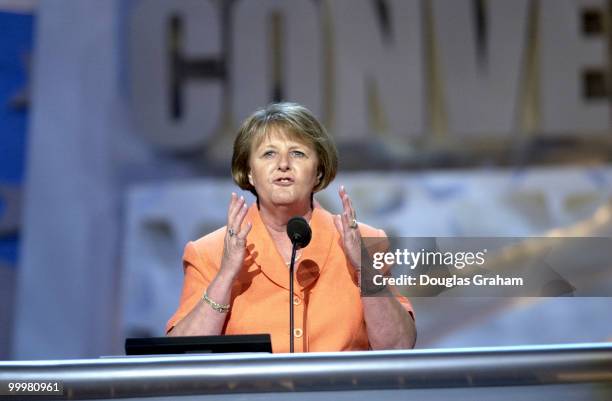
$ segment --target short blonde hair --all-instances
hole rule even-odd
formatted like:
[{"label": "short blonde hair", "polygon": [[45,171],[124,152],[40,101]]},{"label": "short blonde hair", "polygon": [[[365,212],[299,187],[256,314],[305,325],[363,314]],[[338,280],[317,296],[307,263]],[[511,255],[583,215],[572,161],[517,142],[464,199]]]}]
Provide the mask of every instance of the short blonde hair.
[{"label": "short blonde hair", "polygon": [[282,103],[274,103],[256,111],[244,121],[239,130],[234,143],[232,161],[232,176],[235,183],[243,190],[248,190],[257,196],[255,189],[249,181],[248,176],[250,169],[249,161],[253,145],[257,146],[268,134],[270,128],[279,129],[296,140],[308,144],[315,149],[318,159],[318,173],[321,178],[313,189],[313,193],[321,190],[328,186],[336,176],[338,165],[338,154],[334,142],[322,125],[307,108],[296,103],[284,102]]}]

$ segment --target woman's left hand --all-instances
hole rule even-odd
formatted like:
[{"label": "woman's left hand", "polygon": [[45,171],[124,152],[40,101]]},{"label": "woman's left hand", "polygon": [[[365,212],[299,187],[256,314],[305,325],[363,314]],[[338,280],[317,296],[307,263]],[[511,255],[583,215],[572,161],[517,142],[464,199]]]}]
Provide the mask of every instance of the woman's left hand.
[{"label": "woman's left hand", "polygon": [[343,207],[343,211],[341,215],[334,215],[334,222],[338,231],[340,232],[344,251],[347,257],[354,268],[358,270],[360,269],[361,252],[361,235],[357,223],[355,210],[353,208],[352,203],[343,185],[339,189],[339,194]]}]

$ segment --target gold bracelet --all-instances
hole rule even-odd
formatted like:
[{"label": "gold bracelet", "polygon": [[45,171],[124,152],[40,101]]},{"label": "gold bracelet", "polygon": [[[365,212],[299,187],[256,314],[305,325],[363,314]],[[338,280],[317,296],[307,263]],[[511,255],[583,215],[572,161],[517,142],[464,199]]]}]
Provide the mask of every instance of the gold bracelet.
[{"label": "gold bracelet", "polygon": [[205,291],[202,298],[207,304],[211,306],[211,308],[220,313],[225,313],[229,312],[230,308],[229,304],[226,305],[220,304],[209,298],[207,294],[207,291]]}]

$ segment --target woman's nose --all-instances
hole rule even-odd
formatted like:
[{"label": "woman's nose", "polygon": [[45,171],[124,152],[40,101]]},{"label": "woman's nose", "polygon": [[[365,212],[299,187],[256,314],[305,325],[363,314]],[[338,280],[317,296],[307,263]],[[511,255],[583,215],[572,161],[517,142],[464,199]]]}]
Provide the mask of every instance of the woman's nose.
[{"label": "woman's nose", "polygon": [[279,158],[279,162],[278,166],[279,170],[284,171],[290,169],[289,155],[285,153],[281,153]]}]

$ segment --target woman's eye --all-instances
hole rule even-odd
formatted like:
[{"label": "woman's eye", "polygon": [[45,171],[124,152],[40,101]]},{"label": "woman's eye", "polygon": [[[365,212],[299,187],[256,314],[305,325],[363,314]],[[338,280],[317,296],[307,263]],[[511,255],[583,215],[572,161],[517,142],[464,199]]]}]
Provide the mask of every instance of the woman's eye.
[{"label": "woman's eye", "polygon": [[305,153],[301,151],[296,150],[292,152],[293,155],[297,157],[304,157],[305,155]]},{"label": "woman's eye", "polygon": [[270,158],[274,156],[275,152],[271,150],[267,151],[263,154],[263,157],[268,158]]}]

